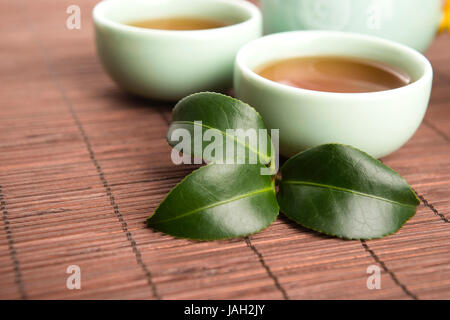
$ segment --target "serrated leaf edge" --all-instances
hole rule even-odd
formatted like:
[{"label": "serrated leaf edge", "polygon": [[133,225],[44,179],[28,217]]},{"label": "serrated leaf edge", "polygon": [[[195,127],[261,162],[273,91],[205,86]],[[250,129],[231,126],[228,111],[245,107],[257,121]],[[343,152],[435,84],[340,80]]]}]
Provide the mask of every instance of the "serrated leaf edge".
[{"label": "serrated leaf edge", "polygon": [[[275,178],[271,182],[271,187],[274,193],[276,201],[277,208],[277,212],[273,220],[269,222],[266,226],[254,232],[237,236],[224,237],[214,238],[204,238],[200,239],[192,237],[184,237],[173,235],[160,231],[156,227],[155,229],[162,233],[166,234],[178,239],[186,239],[204,242],[205,241],[224,240],[240,238],[246,237],[250,235],[258,233],[268,228],[277,218],[279,216],[280,208],[277,197],[275,186]],[[177,186],[183,183],[188,177],[201,170],[209,166],[216,165],[216,163],[212,162],[195,170],[186,176],[170,190],[162,200],[154,211],[152,215],[147,218],[146,221],[148,228],[153,226],[149,224],[149,220],[155,215],[157,210],[159,209],[162,204],[174,190]]]},{"label": "serrated leaf edge", "polygon": [[[311,147],[296,154],[287,160],[280,169],[280,173],[281,172],[284,166],[289,162],[301,154],[308,151],[312,150],[312,149],[328,145],[335,145],[347,147],[351,148],[358,151],[379,162],[382,166],[386,168],[390,171],[395,174],[403,180],[416,199],[416,207],[420,204],[420,200],[415,192],[412,188],[410,184],[406,181],[406,179],[397,172],[390,167],[388,166],[378,159],[375,158],[366,152],[360,149],[353,146],[339,143],[328,143],[320,145],[312,147]],[[281,180],[282,182],[282,178],[281,176]]]},{"label": "serrated leaf edge", "polygon": [[[366,152],[359,149],[353,146],[348,145],[339,143],[328,143],[317,146],[311,147],[298,153],[287,160],[280,169],[282,172],[283,167],[289,162],[304,152],[308,151],[321,146],[330,145],[337,145],[352,148],[359,151],[373,159],[377,161],[383,166],[389,170],[393,173],[399,176],[407,185],[417,201],[417,205],[415,206],[416,212],[403,223],[399,228],[392,232],[381,235],[379,237],[365,238],[355,238],[347,237],[323,231],[317,228],[310,227],[298,221],[284,212],[282,210],[280,205],[280,210],[287,218],[303,227],[328,236],[335,237],[345,240],[367,240],[380,239],[387,236],[391,235],[397,232],[416,214],[417,208],[420,204],[420,200],[415,192],[409,184],[404,177],[403,177],[397,172],[388,166],[378,159],[375,158]],[[283,182],[282,178],[278,181],[281,183]]]},{"label": "serrated leaf edge", "polygon": [[383,201],[398,205],[407,207],[416,208],[417,206],[402,203],[385,198],[365,193],[350,189],[328,185],[310,182],[306,181],[289,180],[283,181],[282,179],[281,184],[302,185],[311,186],[326,189],[330,189],[343,192],[350,193],[358,195]]},{"label": "serrated leaf edge", "polygon": [[415,214],[415,213],[410,217],[397,229],[392,232],[386,233],[378,237],[364,238],[365,237],[357,238],[347,237],[335,234],[328,232],[326,232],[317,228],[310,227],[298,221],[284,212],[280,209],[280,210],[283,214],[285,216],[292,221],[303,227],[328,236],[332,237],[336,237],[345,240],[369,240],[380,239],[387,236],[391,235],[399,231]]}]

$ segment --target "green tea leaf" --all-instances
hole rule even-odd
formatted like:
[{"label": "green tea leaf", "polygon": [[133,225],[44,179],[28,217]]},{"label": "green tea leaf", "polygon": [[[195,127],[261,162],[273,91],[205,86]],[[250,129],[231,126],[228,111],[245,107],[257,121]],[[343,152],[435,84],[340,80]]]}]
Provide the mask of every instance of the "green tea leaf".
[{"label": "green tea leaf", "polygon": [[334,144],[328,144],[310,149],[295,156],[287,161],[281,169],[282,178],[279,187],[278,200],[282,212],[302,226],[330,235],[348,239],[367,239],[378,238],[394,233],[409,219],[415,214],[419,201],[415,194],[403,178],[391,169],[367,154],[350,146]]},{"label": "green tea leaf", "polygon": [[201,240],[211,240],[231,238],[245,236],[262,230],[276,219],[279,209],[276,197],[274,184],[270,176],[260,174],[261,165],[228,165],[210,164],[195,171],[189,175],[170,192],[155,211],[154,215],[147,219],[147,224],[155,229],[177,237]]},{"label": "green tea leaf", "polygon": [[[191,95],[178,102],[172,113],[172,122],[167,133],[167,142],[177,150],[203,159],[208,162],[234,163],[267,164],[271,161],[272,144],[261,116],[253,108],[239,100],[217,93],[204,92]],[[179,136],[180,129],[189,132],[191,141],[182,141]],[[200,138],[194,134],[200,132]],[[228,131],[235,130],[235,135]],[[265,130],[260,133],[260,129]]]}]

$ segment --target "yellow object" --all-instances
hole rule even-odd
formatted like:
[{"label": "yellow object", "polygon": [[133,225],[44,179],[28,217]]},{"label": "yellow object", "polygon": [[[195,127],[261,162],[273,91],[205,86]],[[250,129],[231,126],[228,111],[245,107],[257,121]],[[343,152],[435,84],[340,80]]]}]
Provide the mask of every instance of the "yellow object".
[{"label": "yellow object", "polygon": [[444,11],[443,16],[439,29],[439,33],[446,31],[450,33],[450,0],[447,0],[444,7]]}]

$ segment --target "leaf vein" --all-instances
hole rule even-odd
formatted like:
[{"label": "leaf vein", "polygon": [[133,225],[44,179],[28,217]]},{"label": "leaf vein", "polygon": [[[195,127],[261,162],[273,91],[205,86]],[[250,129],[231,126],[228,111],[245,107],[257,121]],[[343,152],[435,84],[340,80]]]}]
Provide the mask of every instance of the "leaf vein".
[{"label": "leaf vein", "polygon": [[399,205],[404,206],[415,208],[416,206],[408,204],[402,203],[389,199],[381,197],[374,195],[372,195],[354,190],[349,189],[340,187],[322,184],[312,182],[304,181],[297,181],[289,180],[287,181],[281,181],[281,183],[299,185],[304,185],[317,187],[321,188],[337,190],[338,191],[350,193],[379,200],[388,202]]},{"label": "leaf vein", "polygon": [[270,191],[274,191],[272,186],[263,189],[240,195],[236,197],[221,201],[202,207],[195,209],[181,215],[171,218],[159,221],[153,222],[152,221],[152,225],[155,225],[168,222],[182,218],[196,213],[202,211],[229,203],[235,201],[262,193]]}]

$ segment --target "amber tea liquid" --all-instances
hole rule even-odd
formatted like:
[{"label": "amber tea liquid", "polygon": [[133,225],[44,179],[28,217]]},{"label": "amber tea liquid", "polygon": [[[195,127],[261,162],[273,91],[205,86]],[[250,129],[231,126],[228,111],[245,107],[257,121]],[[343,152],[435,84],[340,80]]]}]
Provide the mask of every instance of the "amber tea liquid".
[{"label": "amber tea liquid", "polygon": [[165,30],[198,30],[218,28],[223,27],[229,25],[229,24],[216,20],[202,18],[186,17],[168,17],[166,18],[149,19],[131,22],[126,24],[133,26],[143,28]]},{"label": "amber tea liquid", "polygon": [[345,93],[357,93],[383,91],[397,88],[408,85],[411,81],[410,77],[402,71],[380,62],[358,58],[331,56],[311,56],[307,57],[299,57],[271,62],[260,67],[255,70],[260,76],[276,82],[300,88],[318,91]]}]

